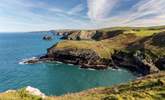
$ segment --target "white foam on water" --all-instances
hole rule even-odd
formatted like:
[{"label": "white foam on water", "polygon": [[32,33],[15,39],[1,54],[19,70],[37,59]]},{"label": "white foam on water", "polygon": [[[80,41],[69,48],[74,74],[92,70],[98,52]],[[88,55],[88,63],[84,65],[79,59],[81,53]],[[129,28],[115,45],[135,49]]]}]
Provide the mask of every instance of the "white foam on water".
[{"label": "white foam on water", "polygon": [[58,61],[54,61],[57,63],[62,64],[62,62]]},{"label": "white foam on water", "polygon": [[28,64],[27,61],[32,60],[37,60],[39,58],[35,57],[30,57],[32,58],[28,58],[22,59],[19,63],[19,64],[24,65],[24,64]]},{"label": "white foam on water", "polygon": [[66,65],[73,66],[73,64],[72,64],[68,64]]},{"label": "white foam on water", "polygon": [[81,66],[77,67],[80,69],[86,70],[90,70],[95,71],[97,69],[89,68],[81,68]]},{"label": "white foam on water", "polygon": [[123,71],[123,70],[119,68],[115,69],[117,68],[113,68],[109,67],[108,69],[110,70],[117,71]]},{"label": "white foam on water", "polygon": [[91,71],[97,70],[92,68],[87,68],[87,70],[93,70]]}]

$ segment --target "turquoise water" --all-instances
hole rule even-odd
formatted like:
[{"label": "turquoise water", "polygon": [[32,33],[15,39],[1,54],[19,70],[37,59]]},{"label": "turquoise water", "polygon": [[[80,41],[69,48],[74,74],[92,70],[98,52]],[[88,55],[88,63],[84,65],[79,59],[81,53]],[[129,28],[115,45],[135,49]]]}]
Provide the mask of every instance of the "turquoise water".
[{"label": "turquoise water", "polygon": [[92,88],[98,86],[112,86],[110,85],[126,82],[130,80],[135,79],[135,77],[133,74],[126,70],[111,70],[113,69],[99,71],[95,70],[93,70],[81,69],[76,66],[63,64],[61,63],[43,63],[39,64],[27,65],[19,64],[19,62],[26,58],[30,58],[36,56],[41,55],[46,53],[46,49],[48,48],[59,41],[60,41],[59,36],[55,36],[53,40],[51,41],[46,41],[42,40],[42,37],[46,34],[42,33],[6,33],[8,34],[3,33],[5,34],[0,34],[0,92],[5,91],[9,89],[16,89],[21,88],[27,86],[32,86],[39,89],[43,92],[48,95],[60,95],[71,92],[77,92],[86,89]]}]

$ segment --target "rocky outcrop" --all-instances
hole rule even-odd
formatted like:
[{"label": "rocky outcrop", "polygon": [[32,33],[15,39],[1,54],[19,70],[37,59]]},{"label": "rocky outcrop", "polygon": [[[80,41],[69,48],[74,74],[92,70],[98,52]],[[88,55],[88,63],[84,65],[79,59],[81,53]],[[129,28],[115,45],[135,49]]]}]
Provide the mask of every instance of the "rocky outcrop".
[{"label": "rocky outcrop", "polygon": [[[55,61],[60,61],[65,63],[69,63],[77,65],[81,65],[82,68],[89,68],[100,69],[104,69],[108,68],[110,60],[111,59],[104,59],[99,56],[95,51],[88,49],[61,49],[63,50],[59,49],[55,49],[55,50],[50,48],[49,50],[48,48],[48,55],[47,53],[46,57],[51,59],[51,60],[53,59]],[[43,56],[42,59],[44,58]]]},{"label": "rocky outcrop", "polygon": [[149,63],[149,59],[147,59],[144,53],[145,52],[143,52],[139,50],[138,50],[134,52],[125,53],[127,52],[121,52],[121,51],[114,54],[112,57],[113,60],[116,65],[121,67],[126,68],[134,72],[139,73],[143,75],[145,75],[153,73],[160,71],[159,70],[151,60],[150,61]]},{"label": "rocky outcrop", "polygon": [[52,36],[45,35],[43,38],[43,40],[52,40]]},{"label": "rocky outcrop", "polygon": [[91,40],[92,38],[96,33],[96,31],[88,30],[76,30],[78,31],[74,31],[64,32],[68,34],[63,35],[62,39],[73,40]]},{"label": "rocky outcrop", "polygon": [[[130,52],[116,51],[111,57],[107,58],[101,58],[96,52],[89,49],[54,49],[50,48],[49,50],[48,48],[48,53],[47,55],[40,58],[42,60],[47,59],[45,60],[56,61],[60,61],[65,63],[69,63],[82,66],[81,67],[81,68],[85,68],[102,69],[106,69],[110,67],[115,68],[121,68],[119,67],[125,68],[142,75],[145,75],[153,73],[160,71],[160,68],[156,66],[157,64],[150,58],[146,57],[145,52],[139,50],[132,52]],[[163,60],[159,60],[159,63],[157,62],[161,66],[163,65],[164,61]],[[160,67],[162,68],[164,67]]]},{"label": "rocky outcrop", "polygon": [[108,39],[116,36],[120,34],[123,34],[125,30],[114,30],[106,32],[97,30],[96,31],[92,30],[77,30],[73,31],[59,32],[57,32],[57,35],[61,35],[63,36],[62,39],[73,40],[91,40],[91,39],[95,40],[99,40]]}]

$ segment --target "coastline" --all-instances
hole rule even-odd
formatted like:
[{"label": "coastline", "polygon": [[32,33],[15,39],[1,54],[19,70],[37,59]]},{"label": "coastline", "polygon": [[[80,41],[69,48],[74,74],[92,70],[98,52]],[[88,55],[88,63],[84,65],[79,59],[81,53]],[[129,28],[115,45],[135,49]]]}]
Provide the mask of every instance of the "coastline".
[{"label": "coastline", "polygon": [[[31,64],[32,65],[36,63],[43,62],[50,63],[55,61],[61,63],[65,63],[72,67],[71,63],[72,65],[78,65],[78,67],[88,69],[105,70],[110,68],[114,69],[118,69],[123,68],[128,70],[132,72],[133,73],[137,74],[138,78],[137,81],[140,77],[140,79],[145,81],[145,77],[147,77],[155,78],[159,84],[158,85],[159,87],[163,86],[165,86],[160,84],[164,84],[164,79],[157,77],[156,78],[155,77],[155,75],[162,76],[159,74],[163,73],[164,68],[165,52],[164,53],[165,47],[164,41],[165,39],[165,35],[164,31],[159,32],[155,33],[152,33],[148,36],[138,36],[133,33],[128,32],[128,34],[126,30],[116,30],[111,31],[108,30],[107,32],[103,33],[95,31],[97,33],[95,33],[88,31],[88,34],[96,34],[99,36],[98,37],[92,38],[90,37],[86,38],[86,34],[84,39],[81,39],[84,37],[79,38],[75,38],[81,34],[85,34],[85,32],[80,33],[78,34],[74,32],[66,35],[65,36],[69,35],[70,37],[70,38],[66,38],[55,44],[49,48],[47,49],[47,53],[43,56],[38,57],[33,59],[28,59],[21,63]],[[103,87],[107,90],[110,91],[112,90],[108,87]],[[52,98],[63,98],[63,96],[61,97],[56,96]],[[94,88],[94,90],[99,91],[99,88]],[[79,94],[80,93],[76,93],[72,94],[68,96]],[[89,93],[86,91],[82,93],[84,94]],[[100,95],[97,91],[95,95]],[[121,92],[117,92],[118,95]],[[64,99],[65,97],[67,95],[64,95]],[[102,35],[98,35],[99,34],[104,34]],[[117,35],[112,35],[112,34],[116,34]],[[95,35],[91,35],[92,37]],[[71,38],[71,36],[75,37]],[[155,80],[152,81],[155,82]],[[115,33],[118,32],[120,33]],[[97,38],[96,40],[94,39]],[[111,86],[114,87],[116,86]],[[112,92],[107,92],[110,93]]]},{"label": "coastline", "polygon": [[[26,62],[29,63],[35,63],[39,61],[46,62],[57,61],[62,62],[68,64],[79,65],[81,69],[82,68],[88,68],[100,70],[108,69],[108,67],[110,67],[116,69],[121,68],[125,68],[133,72],[141,75],[145,75],[158,72],[162,69],[163,69],[164,54],[163,50],[165,50],[164,46],[164,42],[163,42],[165,37],[163,29],[162,31],[156,29],[153,31],[158,33],[152,33],[142,36],[136,35],[140,33],[133,33],[132,31],[138,32],[142,29],[131,29],[131,31],[125,30],[121,28],[122,29],[116,29],[105,31],[105,32],[101,30],[93,31],[78,31],[63,31],[60,33],[55,33],[58,35],[63,35],[62,39],[65,39],[60,42],[47,49],[47,54],[38,58],[38,60],[31,60]],[[144,31],[152,32],[149,28]]]}]

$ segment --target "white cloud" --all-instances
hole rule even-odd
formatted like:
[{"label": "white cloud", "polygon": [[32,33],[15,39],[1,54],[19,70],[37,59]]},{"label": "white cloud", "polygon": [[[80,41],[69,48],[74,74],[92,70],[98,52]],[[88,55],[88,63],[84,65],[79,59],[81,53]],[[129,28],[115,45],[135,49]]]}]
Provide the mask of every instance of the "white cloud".
[{"label": "white cloud", "polygon": [[95,20],[103,19],[107,18],[109,14],[112,10],[115,5],[119,0],[87,0],[88,6],[89,11],[88,9],[88,15],[90,19]]},{"label": "white cloud", "polygon": [[77,5],[71,9],[70,10],[68,13],[70,15],[74,15],[78,13],[79,13],[84,10],[84,8],[83,4],[79,4]]},{"label": "white cloud", "polygon": [[[93,22],[98,25],[99,29],[101,27],[105,27],[122,26],[147,26],[164,25],[165,23],[165,0],[139,0],[139,2],[134,5],[133,6],[133,7],[126,11],[121,12],[114,16],[115,15],[111,15],[107,16],[106,14],[113,11],[114,10],[116,10],[117,13],[117,10],[112,8],[115,8],[115,5],[119,5],[120,4],[122,0],[118,0],[118,2],[114,2],[116,0],[100,0],[96,1],[92,0],[88,0],[88,15],[91,20],[95,19]],[[107,5],[110,4],[110,3],[112,4],[108,6],[110,6],[108,9]],[[101,1],[104,2],[104,3],[101,3]],[[98,5],[100,6],[95,6]],[[113,3],[111,3],[112,1]],[[125,3],[127,3],[126,1]],[[131,3],[131,0],[130,1]],[[105,4],[105,7],[104,5]]]},{"label": "white cloud", "polygon": [[[118,12],[119,11],[115,9],[124,3],[132,2],[132,0],[125,0],[127,2],[120,2],[124,0],[88,0],[87,1],[88,12],[86,12],[88,18],[87,19],[85,15],[79,15],[81,12],[86,11],[86,7],[85,7],[83,2],[83,4],[78,4],[69,9],[63,9],[60,5],[59,7],[46,4],[42,1],[36,3],[32,2],[32,0],[0,0],[0,31],[28,31],[56,29],[63,28],[99,28],[103,27],[122,26],[144,26],[161,25],[165,24],[165,0],[138,0],[140,1],[133,5],[135,6],[130,7],[130,9]],[[44,11],[46,12],[37,12],[33,11],[33,9],[37,9],[36,11],[39,9]],[[111,13],[114,12],[114,11],[118,13],[114,15]]]}]

